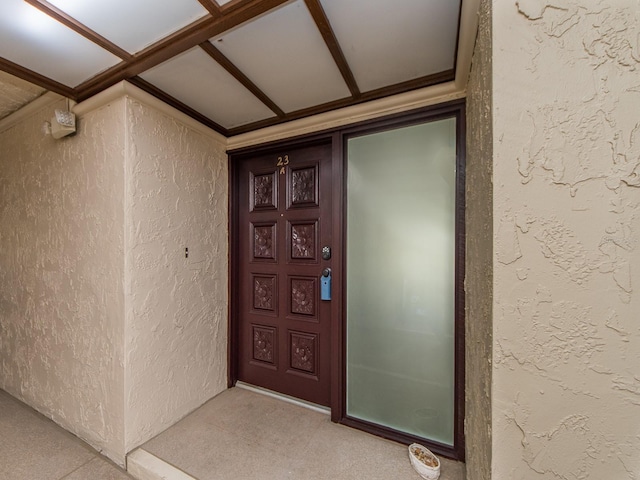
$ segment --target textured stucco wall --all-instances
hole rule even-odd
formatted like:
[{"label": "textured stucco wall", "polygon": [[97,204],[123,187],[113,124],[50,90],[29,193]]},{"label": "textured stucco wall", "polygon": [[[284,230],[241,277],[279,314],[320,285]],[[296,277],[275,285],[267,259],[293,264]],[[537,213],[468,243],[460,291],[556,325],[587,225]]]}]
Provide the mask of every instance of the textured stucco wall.
[{"label": "textured stucco wall", "polygon": [[124,129],[123,102],[119,101],[87,115],[80,121],[78,135],[57,141],[42,133],[42,123],[53,115],[53,107],[48,107],[0,134],[0,388],[33,406],[116,461],[123,460],[123,340],[124,336],[123,257]]},{"label": "textured stucco wall", "polygon": [[[81,117],[77,135],[56,141],[42,133],[42,124],[52,116],[54,107],[48,107],[0,134],[0,387],[31,405],[120,464],[124,464],[125,454],[226,388],[228,183],[226,154],[220,142],[132,98],[124,97]],[[189,259],[184,258],[184,247],[189,247]]]},{"label": "textured stucco wall", "polygon": [[493,479],[640,479],[640,296],[635,290],[640,283],[639,233],[640,229],[640,7],[636,0],[493,0],[494,231],[495,235],[494,284]]},{"label": "textured stucco wall", "polygon": [[[126,407],[126,447],[128,451],[152,437],[226,388],[228,281],[228,189],[227,160],[224,145],[133,99],[127,99],[127,127],[126,192],[125,212],[126,230],[126,301],[126,376],[125,385]],[[184,249],[189,248],[189,259],[185,258]]]},{"label": "textured stucco wall", "polygon": [[493,273],[493,194],[492,177],[493,155],[493,135],[491,105],[492,96],[491,27],[491,0],[483,0],[481,4],[478,35],[475,46],[467,94],[467,148],[466,171],[467,190],[466,197],[466,277],[465,281],[466,305],[466,418],[465,423],[467,479],[472,480],[487,480],[491,478],[491,386]]}]

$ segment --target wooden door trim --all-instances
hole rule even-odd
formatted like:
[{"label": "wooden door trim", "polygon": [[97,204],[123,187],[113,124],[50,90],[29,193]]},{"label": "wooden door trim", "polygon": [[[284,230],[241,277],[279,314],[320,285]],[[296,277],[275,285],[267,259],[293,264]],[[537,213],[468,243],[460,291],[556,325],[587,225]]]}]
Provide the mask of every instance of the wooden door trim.
[{"label": "wooden door trim", "polygon": [[344,158],[340,131],[332,133],[332,180],[333,184],[332,215],[334,241],[333,256],[334,274],[332,279],[334,291],[338,293],[333,301],[331,313],[332,351],[331,378],[331,420],[336,423],[341,421],[345,408],[345,377],[344,372],[346,355],[345,328],[343,313],[344,301],[344,266],[346,262],[344,254],[344,223],[346,192],[344,181]]},{"label": "wooden door trim", "polygon": [[455,404],[454,447],[434,442],[426,442],[435,453],[464,462],[465,454],[464,419],[465,408],[465,302],[464,293],[465,259],[465,162],[466,155],[465,100],[456,100],[450,102],[401,113],[283,140],[228,151],[229,163],[229,296],[228,387],[234,386],[238,378],[238,365],[234,353],[238,340],[237,326],[232,319],[237,318],[238,252],[233,248],[238,238],[238,162],[253,155],[278,151],[284,148],[298,148],[323,143],[332,143],[332,188],[333,292],[331,315],[331,420],[403,443],[409,443],[416,437],[346,416],[346,312],[344,306],[346,259],[343,253],[345,249],[346,189],[345,155],[347,138],[446,118],[456,117],[457,174],[456,179],[456,223],[455,348]]},{"label": "wooden door trim", "polygon": [[[454,443],[453,447],[432,441],[421,441],[436,453],[457,460],[464,461],[465,455],[464,427],[465,387],[465,314],[464,289],[465,261],[465,101],[455,101],[410,112],[363,123],[339,131],[341,187],[341,212],[335,216],[341,219],[339,239],[342,243],[340,250],[346,251],[345,222],[347,213],[346,196],[346,172],[345,158],[347,141],[350,138],[447,118],[456,118],[456,192],[455,221],[456,228],[455,263],[455,334],[454,433]],[[340,379],[341,401],[337,405],[339,412],[332,411],[332,420],[399,442],[409,444],[416,440],[415,436],[348,416],[346,409],[346,344],[343,340]],[[341,325],[342,341],[345,337],[346,321],[346,309],[339,312]],[[341,298],[345,295],[346,258],[342,257],[342,291]]]}]

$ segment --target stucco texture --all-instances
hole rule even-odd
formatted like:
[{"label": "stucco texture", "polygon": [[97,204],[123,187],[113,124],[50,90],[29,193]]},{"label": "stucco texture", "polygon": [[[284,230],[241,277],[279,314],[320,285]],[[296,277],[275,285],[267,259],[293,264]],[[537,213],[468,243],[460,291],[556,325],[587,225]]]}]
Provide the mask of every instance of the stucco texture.
[{"label": "stucco texture", "polygon": [[[126,225],[126,381],[126,447],[128,451],[164,430],[226,387],[228,282],[228,190],[227,159],[224,147],[220,143],[133,99],[127,99],[127,133],[125,221]],[[189,257],[185,258],[185,248],[189,249]]]},{"label": "stucco texture", "polygon": [[[227,314],[227,223],[227,163],[224,147],[214,134],[209,136],[148,105],[125,96],[79,117],[77,134],[57,141],[43,134],[42,124],[52,116],[54,106],[47,107],[0,134],[0,388],[26,402],[123,466],[127,452],[160,432],[226,388]],[[191,250],[189,259],[184,258],[184,248]]]},{"label": "stucco texture", "polygon": [[[124,118],[122,114],[124,103],[120,101],[85,116],[76,136],[57,141],[43,134],[42,124],[53,116],[53,108],[46,109],[0,134],[0,387],[34,407],[115,460],[123,460],[124,322],[123,270],[124,220],[123,196],[124,188]],[[64,109],[64,102],[53,107]]]},{"label": "stucco texture", "polygon": [[487,480],[491,478],[491,388],[493,273],[493,191],[492,178],[493,156],[492,95],[491,0],[486,0],[481,3],[478,34],[468,86],[467,107],[466,210],[466,276],[465,280],[466,330],[466,345],[465,428],[467,480]]},{"label": "stucco texture", "polygon": [[638,252],[640,182],[640,9],[637,1],[625,0],[510,0],[493,0],[493,53],[494,297],[492,479],[640,479],[640,322],[640,296],[635,290],[640,282],[640,256]]}]

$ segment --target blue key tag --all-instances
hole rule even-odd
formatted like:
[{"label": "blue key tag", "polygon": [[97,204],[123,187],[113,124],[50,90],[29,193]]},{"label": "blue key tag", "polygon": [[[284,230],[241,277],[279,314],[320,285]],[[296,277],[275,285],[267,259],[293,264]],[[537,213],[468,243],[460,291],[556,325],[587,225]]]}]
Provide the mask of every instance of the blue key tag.
[{"label": "blue key tag", "polygon": [[326,301],[331,300],[331,273],[329,269],[326,269],[322,276],[320,277],[321,295],[321,299]]}]

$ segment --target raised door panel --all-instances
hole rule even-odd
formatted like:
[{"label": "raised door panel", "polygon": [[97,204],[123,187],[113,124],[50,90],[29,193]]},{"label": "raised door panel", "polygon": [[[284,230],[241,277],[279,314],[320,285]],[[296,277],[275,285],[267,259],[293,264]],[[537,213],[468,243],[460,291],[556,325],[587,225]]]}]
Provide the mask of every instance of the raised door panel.
[{"label": "raised door panel", "polygon": [[239,221],[239,274],[239,336],[237,350],[239,380],[323,405],[330,405],[330,304],[319,299],[320,277],[323,268],[330,267],[330,261],[322,260],[321,249],[331,241],[331,145],[321,145],[274,154],[259,155],[242,161],[238,177],[240,182]]}]

